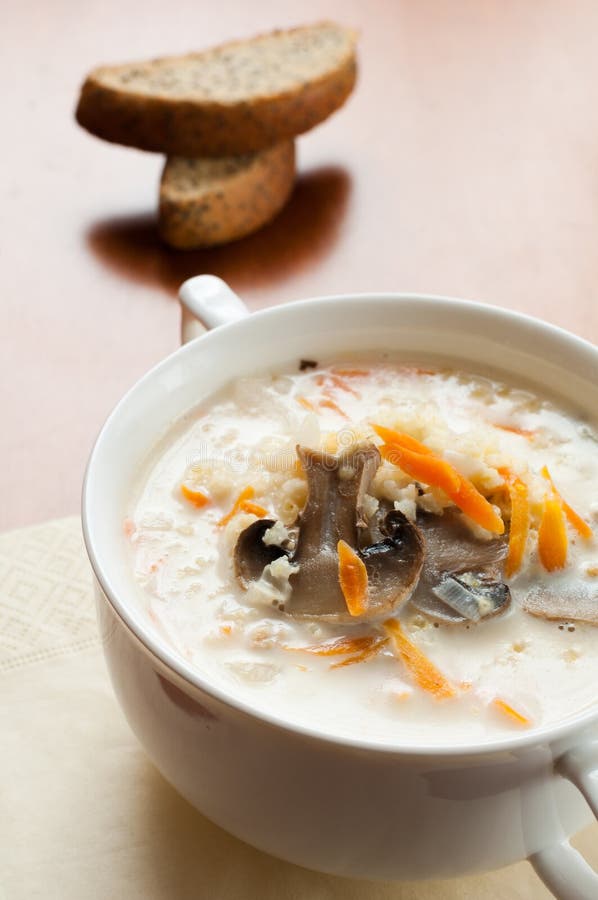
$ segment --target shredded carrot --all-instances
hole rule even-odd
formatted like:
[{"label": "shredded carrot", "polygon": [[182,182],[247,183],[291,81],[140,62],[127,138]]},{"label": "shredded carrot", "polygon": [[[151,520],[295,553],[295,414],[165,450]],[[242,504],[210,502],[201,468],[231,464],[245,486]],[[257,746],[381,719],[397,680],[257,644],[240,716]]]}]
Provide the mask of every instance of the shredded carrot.
[{"label": "shredded carrot", "polygon": [[261,518],[267,515],[268,510],[260,505],[253,502],[249,500],[243,500],[240,504],[240,508],[242,512],[253,514]]},{"label": "shredded carrot", "polygon": [[368,579],[366,568],[364,563],[351,547],[344,540],[340,540],[337,545],[339,573],[339,583],[347,605],[348,610],[351,616],[359,616],[367,611]]},{"label": "shredded carrot", "polygon": [[540,559],[544,567],[549,571],[553,571],[563,568],[566,563],[568,542],[563,508],[560,500],[556,497],[547,496],[544,501],[543,511],[538,532],[538,550]]},{"label": "shredded carrot", "polygon": [[418,453],[402,448],[397,445],[390,445],[384,444],[379,449],[381,454],[384,458],[398,466],[406,473],[418,481],[441,488],[450,496],[461,489],[461,479],[455,469],[446,462],[430,454],[428,455]]},{"label": "shredded carrot", "polygon": [[123,522],[123,531],[126,537],[131,537],[136,529],[135,522],[130,517],[126,517]]},{"label": "shredded carrot", "polygon": [[310,411],[315,411],[315,408],[312,402],[305,397],[300,395],[299,395],[294,398],[298,403],[306,409]]},{"label": "shredded carrot", "polygon": [[349,384],[338,374],[331,374],[329,377],[332,384],[341,390],[351,394],[357,398],[361,398],[361,394],[357,391]]},{"label": "shredded carrot", "polygon": [[433,455],[433,451],[425,445],[406,433],[399,432],[373,423],[372,427],[378,436],[388,445],[393,446],[397,445],[408,450],[425,455]]},{"label": "shredded carrot", "polygon": [[515,709],[503,700],[499,698],[495,698],[492,702],[492,704],[498,711],[507,716],[518,725],[528,727],[531,723],[529,718]]},{"label": "shredded carrot", "polygon": [[421,367],[410,365],[403,365],[399,367],[399,372],[412,375],[419,375],[434,376],[438,374],[440,370]]},{"label": "shredded carrot", "polygon": [[243,489],[235,501],[230,511],[223,517],[219,520],[218,525],[223,526],[227,525],[236,514],[242,510],[242,505],[244,502],[252,499],[255,493],[254,488],[250,485]]},{"label": "shredded carrot", "polygon": [[454,494],[449,494],[450,499],[467,515],[478,524],[489,531],[498,534],[504,534],[505,528],[503,520],[486,498],[481,494],[470,480],[461,475],[461,481],[458,491]]},{"label": "shredded carrot", "polygon": [[492,423],[494,427],[507,432],[511,433],[530,439],[535,436],[535,431],[519,428],[515,426],[510,426],[502,424],[496,423]]},{"label": "shredded carrot", "polygon": [[210,502],[209,498],[203,491],[190,488],[185,483],[181,483],[181,494],[189,501],[199,508],[203,507]]},{"label": "shredded carrot", "polygon": [[315,645],[310,645],[303,647],[285,647],[290,651],[305,652],[316,655],[323,656],[332,656],[366,652],[382,640],[379,636],[365,635],[356,637],[342,637],[335,640],[328,641]]},{"label": "shredded carrot", "polygon": [[221,625],[220,628],[220,632],[225,636],[230,636],[232,632],[232,626],[230,625]]},{"label": "shredded carrot", "polygon": [[572,527],[583,537],[587,539],[591,538],[593,534],[592,530],[585,520],[564,500],[558,491],[549,472],[548,468],[544,466],[541,471],[544,478],[549,482],[554,493],[561,503],[566,516]]},{"label": "shredded carrot", "polygon": [[382,456],[397,465],[408,475],[431,486],[441,488],[456,505],[475,522],[484,528],[496,534],[504,534],[504,523],[493,507],[472,483],[447,462],[434,454],[430,449],[413,438],[377,425],[372,425],[377,434],[386,442],[380,449]]},{"label": "shredded carrot", "polygon": [[318,402],[320,407],[328,408],[335,411],[344,418],[347,419],[349,418],[345,412],[341,408],[331,397],[326,397]]},{"label": "shredded carrot", "polygon": [[354,396],[359,398],[361,395],[350,385],[342,378],[340,373],[337,371],[335,372],[318,374],[315,379],[316,383],[320,386],[326,386],[329,390],[331,386],[333,386],[348,393],[350,393]]},{"label": "shredded carrot", "polygon": [[453,697],[457,694],[455,688],[417,646],[411,642],[396,619],[388,619],[384,624],[385,629],[392,639],[399,656],[405,666],[408,670],[419,687],[440,699]]},{"label": "shredded carrot", "polygon": [[374,638],[369,646],[357,654],[335,663],[330,666],[330,669],[334,669],[351,665],[367,661],[378,654],[384,646],[388,645],[388,639],[380,637],[381,638]]},{"label": "shredded carrot", "polygon": [[356,377],[354,378],[365,377],[370,374],[370,370],[365,369],[341,368],[336,368],[332,371],[337,375],[345,378],[349,378]]},{"label": "shredded carrot", "polygon": [[508,552],[505,567],[505,572],[508,578],[518,572],[521,566],[527,541],[530,519],[530,509],[527,485],[515,476],[507,480],[507,485],[511,502],[511,517]]}]

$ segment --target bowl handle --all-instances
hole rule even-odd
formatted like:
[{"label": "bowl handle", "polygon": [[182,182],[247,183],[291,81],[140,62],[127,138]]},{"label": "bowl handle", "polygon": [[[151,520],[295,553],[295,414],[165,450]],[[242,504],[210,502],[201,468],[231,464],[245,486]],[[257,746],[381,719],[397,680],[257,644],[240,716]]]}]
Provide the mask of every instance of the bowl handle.
[{"label": "bowl handle", "polygon": [[[179,291],[179,298],[182,305],[181,342],[185,343],[202,333],[205,329],[209,330],[248,315],[249,311],[244,303],[221,278],[211,275],[199,275],[185,281]],[[202,330],[201,325],[205,326]]]},{"label": "bowl handle", "polygon": [[[596,900],[598,896],[598,876],[581,855],[565,840],[548,847],[532,855],[529,859],[537,873],[558,900]],[[571,781],[583,795],[595,816],[598,818],[598,740],[590,740],[563,754],[556,763],[556,772]]]}]

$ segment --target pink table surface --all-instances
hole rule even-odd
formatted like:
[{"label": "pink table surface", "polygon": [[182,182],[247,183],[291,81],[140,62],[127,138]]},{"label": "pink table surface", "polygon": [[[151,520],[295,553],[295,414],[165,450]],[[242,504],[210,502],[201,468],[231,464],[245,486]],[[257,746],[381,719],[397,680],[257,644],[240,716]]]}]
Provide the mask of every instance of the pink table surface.
[{"label": "pink table surface", "polygon": [[[0,30],[0,73],[3,90],[2,165],[0,169],[0,404],[0,529],[76,512],[85,461],[98,428],[120,395],[148,368],[177,346],[179,315],[175,291],[183,278],[206,271],[221,275],[256,308],[307,295],[345,291],[396,290],[440,293],[476,298],[540,316],[595,341],[598,337],[598,54],[598,5],[592,2],[493,0],[336,0],[281,3],[273,0],[165,3],[161,0],[92,0],[85,2],[19,0],[3,9]],[[319,19],[325,14],[361,29],[359,85],[347,108],[299,142],[299,182],[289,206],[271,226],[241,243],[209,252],[178,253],[162,248],[155,236],[156,195],[162,159],[102,143],[76,127],[72,114],[80,80],[92,65],[187,50],[269,28]]]}]

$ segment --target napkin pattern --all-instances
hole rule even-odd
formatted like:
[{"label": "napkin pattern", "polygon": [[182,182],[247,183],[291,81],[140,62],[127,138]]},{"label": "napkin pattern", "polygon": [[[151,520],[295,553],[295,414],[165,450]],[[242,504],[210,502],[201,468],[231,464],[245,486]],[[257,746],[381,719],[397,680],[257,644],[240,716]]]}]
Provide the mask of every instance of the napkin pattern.
[{"label": "napkin pattern", "polygon": [[91,575],[84,551],[80,523],[75,516],[0,535],[0,672],[88,647],[99,642],[93,604],[89,602]]}]

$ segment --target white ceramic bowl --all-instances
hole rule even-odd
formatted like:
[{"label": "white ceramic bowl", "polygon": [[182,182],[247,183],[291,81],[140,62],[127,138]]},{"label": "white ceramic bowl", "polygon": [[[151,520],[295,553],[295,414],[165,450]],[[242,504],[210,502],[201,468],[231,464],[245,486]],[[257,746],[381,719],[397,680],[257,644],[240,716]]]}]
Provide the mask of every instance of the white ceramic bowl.
[{"label": "white ceramic bowl", "polygon": [[140,606],[128,569],[122,527],[126,499],[141,461],[173,421],[233,378],[299,358],[375,350],[452,355],[459,366],[472,370],[491,367],[516,381],[530,382],[598,418],[598,349],[575,336],[531,318],[467,301],[399,294],[340,296],[298,302],[249,315],[243,304],[219,279],[204,275],[186,282],[181,291],[182,302],[214,330],[183,346],[139,381],[117,406],[100,433],[89,462],[83,495],[83,519],[86,547],[96,576],[99,619],[114,689],[133,730],[161,772],[201,812],[233,834],[263,850],[306,867],[342,875],[402,879],[443,877],[495,868],[528,857],[554,893],[567,900],[598,897],[598,878],[567,841],[598,810],[598,706],[551,726],[473,746],[411,747],[372,745],[366,740],[333,739],[264,714],[214,687],[162,641]]}]

